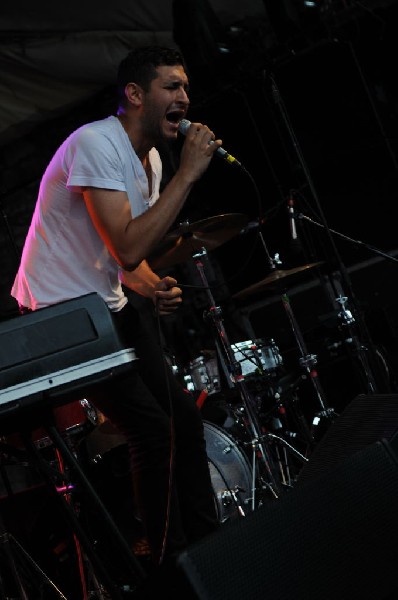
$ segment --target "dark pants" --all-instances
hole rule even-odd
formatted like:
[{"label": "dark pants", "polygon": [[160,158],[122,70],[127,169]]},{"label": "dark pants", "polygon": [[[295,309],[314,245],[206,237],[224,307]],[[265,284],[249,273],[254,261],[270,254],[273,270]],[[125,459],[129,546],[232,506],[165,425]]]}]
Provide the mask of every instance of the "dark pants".
[{"label": "dark pants", "polygon": [[165,557],[178,553],[189,544],[218,528],[218,522],[205,445],[202,418],[193,398],[182,387],[173,375],[163,355],[153,314],[148,321],[148,310],[136,310],[130,303],[121,312],[112,314],[117,329],[127,345],[135,348],[138,360],[133,363],[131,372],[105,384],[98,395],[90,399],[99,409],[126,437],[129,451],[135,498],[144,526],[154,560],[158,565]]}]

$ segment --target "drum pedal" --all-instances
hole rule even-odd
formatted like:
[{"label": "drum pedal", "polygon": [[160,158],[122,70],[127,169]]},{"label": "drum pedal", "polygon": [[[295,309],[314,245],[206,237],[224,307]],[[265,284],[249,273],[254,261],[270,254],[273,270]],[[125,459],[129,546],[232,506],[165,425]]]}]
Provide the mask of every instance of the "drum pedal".
[{"label": "drum pedal", "polygon": [[239,516],[243,517],[246,516],[241,502],[239,501],[238,494],[245,491],[241,488],[239,486],[235,486],[234,490],[230,489],[226,490],[221,494],[221,500],[224,507],[228,507],[232,504],[234,505],[237,511]]}]

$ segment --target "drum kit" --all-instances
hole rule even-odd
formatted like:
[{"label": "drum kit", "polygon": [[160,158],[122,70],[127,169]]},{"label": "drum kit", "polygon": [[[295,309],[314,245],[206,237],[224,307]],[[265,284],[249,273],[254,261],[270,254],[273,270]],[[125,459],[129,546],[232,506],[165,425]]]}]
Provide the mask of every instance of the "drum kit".
[{"label": "drum kit", "polygon": [[[167,236],[148,260],[153,269],[164,269],[190,260],[194,261],[202,283],[201,288],[207,294],[208,306],[206,317],[213,326],[216,350],[203,351],[182,370],[167,357],[168,366],[190,394],[197,398],[197,403],[203,410],[204,432],[215,502],[220,523],[244,516],[293,487],[295,480],[314,445],[314,437],[300,406],[297,390],[307,371],[318,395],[322,414],[328,411],[313,365],[316,357],[309,355],[286,294],[285,281],[320,264],[313,263],[287,270],[275,270],[263,280],[235,294],[234,298],[240,300],[266,290],[275,293],[282,292],[282,300],[301,352],[300,372],[286,373],[283,357],[274,339],[254,338],[230,344],[220,307],[216,306],[206,275],[204,256],[241,232],[248,223],[247,216],[240,214],[223,214],[191,224],[186,222]],[[97,410],[96,425],[85,430],[83,438],[74,436],[74,432],[82,431],[82,424],[68,429],[70,439],[78,442],[79,452],[83,446],[85,466],[94,469],[94,477],[103,478],[101,469],[106,465],[105,479],[119,469],[115,463],[124,463],[127,455],[125,438]],[[217,418],[211,415],[211,404],[218,409]],[[229,393],[224,394],[226,374]],[[126,477],[129,469],[122,470]]]},{"label": "drum kit", "polygon": [[[297,391],[302,380],[308,377],[314,386],[320,407],[320,415],[329,412],[314,366],[317,358],[309,354],[292,310],[286,290],[286,282],[321,264],[313,263],[286,270],[274,269],[267,277],[237,293],[233,298],[239,301],[264,292],[279,293],[301,353],[299,369],[292,374],[286,372],[283,357],[274,339],[257,338],[231,343],[225,327],[221,308],[216,305],[206,274],[204,258],[208,251],[212,251],[240,233],[247,225],[248,219],[245,215],[233,213],[214,216],[192,224],[186,222],[167,235],[148,260],[153,269],[163,269],[193,260],[201,281],[201,288],[207,295],[208,309],[205,314],[214,331],[215,351],[204,351],[183,369],[171,368],[188,392],[205,402],[203,406],[204,428],[211,476],[220,523],[244,515],[272,499],[277,498],[292,487],[314,444],[313,433],[301,409]],[[85,441],[91,464],[98,464],[105,455],[124,444],[124,438],[115,431],[85,399],[55,410],[56,425],[74,451]],[[40,430],[34,433],[33,441],[40,450],[51,446],[51,441]],[[3,441],[3,454],[13,447],[17,453],[22,445],[11,436]],[[221,419],[206,418],[210,404],[220,407]]]},{"label": "drum kit", "polygon": [[309,353],[289,301],[286,283],[322,264],[317,262],[285,270],[273,268],[268,276],[234,295],[233,300],[243,301],[255,294],[269,292],[280,296],[300,352],[299,371],[291,375],[285,371],[283,358],[274,339],[251,339],[231,344],[225,327],[221,308],[216,305],[206,274],[204,258],[206,254],[240,233],[248,224],[249,220],[245,215],[233,213],[215,216],[193,223],[185,222],[167,236],[147,261],[153,269],[164,269],[190,260],[194,262],[201,281],[201,289],[207,294],[208,308],[204,317],[210,322],[214,335],[215,351],[206,351],[191,361],[183,371],[183,381],[187,390],[198,395],[198,405],[205,406],[223,396],[223,385],[220,371],[225,374],[228,387],[233,390],[223,405],[226,417],[222,423],[213,422],[204,416],[204,426],[211,476],[219,518],[223,522],[254,510],[270,499],[275,499],[293,486],[302,466],[307,461],[315,443],[313,431],[301,409],[297,391],[300,382],[308,377],[314,388],[320,411],[314,416],[313,423],[322,417],[330,417],[334,411],[328,407],[315,367],[317,357]]}]

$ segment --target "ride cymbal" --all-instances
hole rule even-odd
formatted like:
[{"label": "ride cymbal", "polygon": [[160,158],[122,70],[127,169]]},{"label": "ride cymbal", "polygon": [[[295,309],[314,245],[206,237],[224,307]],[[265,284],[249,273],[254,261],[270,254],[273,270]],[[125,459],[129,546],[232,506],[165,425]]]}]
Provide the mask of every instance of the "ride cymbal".
[{"label": "ride cymbal", "polygon": [[233,299],[241,299],[262,291],[268,288],[271,292],[275,293],[286,287],[281,281],[286,278],[323,264],[322,260],[321,262],[316,262],[303,265],[286,270],[276,270],[272,272],[265,278],[233,295]]},{"label": "ride cymbal", "polygon": [[147,260],[152,269],[163,269],[186,261],[190,259],[194,253],[204,248],[208,251],[214,250],[238,234],[248,224],[249,219],[246,215],[238,213],[216,215],[194,223],[183,223],[176,229],[167,235]]}]

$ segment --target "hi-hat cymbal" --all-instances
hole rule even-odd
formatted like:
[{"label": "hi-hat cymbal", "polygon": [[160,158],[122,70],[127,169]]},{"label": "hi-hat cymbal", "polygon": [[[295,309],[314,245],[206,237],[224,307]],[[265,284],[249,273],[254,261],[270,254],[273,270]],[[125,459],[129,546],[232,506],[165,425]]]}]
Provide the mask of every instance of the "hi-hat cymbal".
[{"label": "hi-hat cymbal", "polygon": [[147,260],[152,269],[163,269],[186,261],[190,259],[194,253],[204,248],[208,251],[210,251],[220,246],[239,233],[248,223],[249,219],[246,215],[238,213],[216,215],[194,223],[183,223],[176,229],[167,235]]},{"label": "hi-hat cymbal", "polygon": [[241,299],[262,291],[268,288],[270,292],[275,293],[286,287],[281,280],[312,268],[319,265],[324,264],[321,262],[315,262],[285,270],[279,270],[277,269],[269,274],[266,278],[236,293],[233,297],[235,299]]}]

